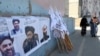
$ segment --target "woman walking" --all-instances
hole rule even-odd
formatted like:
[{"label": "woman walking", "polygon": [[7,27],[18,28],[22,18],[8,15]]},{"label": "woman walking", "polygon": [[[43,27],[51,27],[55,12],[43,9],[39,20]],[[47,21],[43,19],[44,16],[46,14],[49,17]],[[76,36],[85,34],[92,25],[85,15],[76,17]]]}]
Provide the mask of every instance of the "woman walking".
[{"label": "woman walking", "polygon": [[81,30],[81,34],[82,36],[86,35],[86,29],[88,25],[88,22],[85,15],[81,20],[80,24]]},{"label": "woman walking", "polygon": [[93,17],[90,22],[90,29],[91,27],[90,33],[92,37],[96,37],[97,30],[97,26],[99,23],[98,19],[96,18],[98,17]]}]

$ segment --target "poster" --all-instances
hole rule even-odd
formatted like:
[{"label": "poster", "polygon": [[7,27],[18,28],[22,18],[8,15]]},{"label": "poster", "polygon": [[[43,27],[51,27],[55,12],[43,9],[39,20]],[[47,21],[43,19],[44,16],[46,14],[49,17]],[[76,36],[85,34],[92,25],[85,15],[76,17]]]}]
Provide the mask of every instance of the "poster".
[{"label": "poster", "polygon": [[10,35],[13,37],[15,36],[24,34],[23,29],[24,31],[24,19],[22,18],[15,18],[17,17],[5,20],[7,21],[7,23]]},{"label": "poster", "polygon": [[14,42],[15,44],[13,37],[12,39],[8,30],[6,19],[10,19],[12,18],[0,17],[0,56],[12,56],[17,55],[15,56],[20,56],[20,53],[16,51],[15,50],[14,45],[15,47]]},{"label": "poster", "polygon": [[50,23],[49,18],[44,17],[40,17],[39,20],[40,23],[39,30],[41,32],[40,37],[40,41],[42,44],[47,43],[50,39]]},{"label": "poster", "polygon": [[[34,17],[30,17],[28,18],[28,17],[24,19],[26,20],[24,24],[25,25],[25,29],[24,27],[25,31],[26,39],[24,40],[23,45],[24,52],[27,56],[27,52],[28,53],[34,52],[35,51],[37,46],[38,46],[40,42],[39,41],[39,30],[38,32],[39,28],[39,20]],[[27,45],[27,43],[28,43],[28,44]],[[31,51],[32,52],[30,52],[30,51]]]},{"label": "poster", "polygon": [[[26,22],[25,27],[29,26],[29,28],[34,28],[34,34],[35,40],[37,44],[35,45],[34,43],[35,47],[33,47],[30,51],[26,53],[26,56],[30,55],[30,54],[39,48],[44,44],[48,42],[50,40],[50,36],[49,23],[49,19],[45,17],[35,17],[31,16],[28,18],[27,16],[26,20],[27,24]],[[43,34],[43,28],[45,28],[46,35],[46,39],[44,38],[42,37],[44,37]],[[29,20],[29,18],[30,18],[30,19]],[[29,46],[29,45],[28,44],[28,46]]]},{"label": "poster", "polygon": [[9,33],[10,33],[11,38],[15,39],[14,40],[14,43],[13,43],[15,50],[15,51],[20,53],[20,56],[25,56],[24,52],[23,51],[23,47],[22,49],[23,42],[25,38],[24,33],[24,25],[25,19],[21,17],[11,17],[10,19],[6,19]]},{"label": "poster", "polygon": [[[43,17],[26,16],[18,16],[20,17],[15,16],[13,17],[7,18],[4,20],[5,19],[0,19],[0,24],[1,22],[0,27],[0,37],[2,36],[2,37],[6,36],[7,36],[11,39],[13,39],[13,41],[10,41],[12,45],[13,49],[12,53],[15,53],[13,54],[12,55],[10,51],[8,51],[9,54],[5,56],[10,56],[8,55],[12,56],[16,55],[17,56],[28,56],[32,53],[34,52],[44,44],[48,42],[50,39],[50,29],[49,25],[50,27],[49,23],[50,25],[49,18]],[[2,56],[1,51],[0,52],[0,56]],[[2,39],[2,38],[0,40],[0,44]],[[9,41],[6,42],[9,43]],[[5,35],[3,36],[1,35]]]},{"label": "poster", "polygon": [[[2,45],[1,41],[2,37],[1,36],[6,34],[4,33],[8,31],[7,26],[7,22],[6,24],[5,19],[6,18],[0,17],[0,50],[1,48],[1,43]],[[0,51],[0,56],[2,56],[2,52],[1,54],[2,51]]]}]

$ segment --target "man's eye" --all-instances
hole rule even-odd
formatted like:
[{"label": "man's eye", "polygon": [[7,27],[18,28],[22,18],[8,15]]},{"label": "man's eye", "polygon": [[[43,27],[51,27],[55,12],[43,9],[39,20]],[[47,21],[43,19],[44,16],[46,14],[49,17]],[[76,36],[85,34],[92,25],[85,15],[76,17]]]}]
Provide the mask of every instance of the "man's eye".
[{"label": "man's eye", "polygon": [[11,44],[10,42],[9,46],[13,45]]},{"label": "man's eye", "polygon": [[3,45],[3,48],[7,47],[7,45]]}]

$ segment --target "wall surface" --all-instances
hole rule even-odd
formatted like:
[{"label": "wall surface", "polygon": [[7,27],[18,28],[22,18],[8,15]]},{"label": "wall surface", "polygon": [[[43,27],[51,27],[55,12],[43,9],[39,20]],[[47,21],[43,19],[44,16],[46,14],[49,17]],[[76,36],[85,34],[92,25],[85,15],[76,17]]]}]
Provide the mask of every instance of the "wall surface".
[{"label": "wall surface", "polygon": [[25,15],[23,14],[28,14],[29,10],[28,0],[0,0],[0,15],[5,14],[19,14],[17,15],[22,14]]},{"label": "wall surface", "polygon": [[27,15],[32,14],[32,15],[36,14],[34,15],[40,14],[38,15],[43,14],[47,14],[48,9],[49,11],[50,6],[54,7],[52,8],[57,8],[61,13],[62,15],[66,15],[64,14],[68,15],[68,0],[58,0],[60,1],[56,0],[43,0],[45,1],[37,0],[9,0],[11,1],[5,0],[0,0],[0,15],[6,15],[4,14],[9,15]]},{"label": "wall surface", "polygon": [[68,0],[42,0],[44,1],[40,0],[33,0],[33,2],[35,2],[40,5],[42,5],[40,6],[48,10],[49,10],[49,7],[52,6],[53,8],[57,8],[61,13],[62,15],[66,15],[64,14],[68,15],[68,3],[69,5]]},{"label": "wall surface", "polygon": [[[7,16],[11,15],[10,16],[17,15],[21,16],[19,15],[38,15],[39,16],[44,15],[48,15],[48,10],[51,3],[53,6],[58,8],[58,10],[60,10],[62,14],[62,15],[66,13],[63,12],[68,12],[68,8],[67,7],[65,5],[64,0],[58,0],[60,1],[56,0],[46,0],[42,1],[43,3],[42,2],[41,4],[41,0],[36,0],[32,1],[34,0],[0,0],[0,16],[5,16],[9,15]],[[42,46],[37,50],[33,53],[28,56],[47,56],[56,48],[57,48],[56,40],[52,35],[52,31],[51,33],[51,40],[47,43]],[[68,29],[70,33],[74,32],[74,26],[75,22],[74,24],[74,19],[71,19],[64,17],[64,20],[67,20],[64,22],[66,22]],[[68,27],[70,24],[72,26]],[[65,2],[68,3],[68,2],[69,1]],[[66,9],[67,9],[66,11],[65,8],[66,7]],[[37,2],[33,2],[35,1],[36,1]],[[46,6],[45,4],[46,2]]]},{"label": "wall surface", "polygon": [[46,10],[42,7],[41,7],[37,4],[32,1],[32,0],[0,0],[0,16],[3,16],[1,15],[5,16],[18,15],[47,15],[48,14],[47,10]]},{"label": "wall surface", "polygon": [[97,17],[100,16],[99,14],[100,12],[100,7],[99,9],[100,4],[100,0],[82,0],[82,11],[83,15],[87,15],[90,14],[92,16],[96,15]]}]

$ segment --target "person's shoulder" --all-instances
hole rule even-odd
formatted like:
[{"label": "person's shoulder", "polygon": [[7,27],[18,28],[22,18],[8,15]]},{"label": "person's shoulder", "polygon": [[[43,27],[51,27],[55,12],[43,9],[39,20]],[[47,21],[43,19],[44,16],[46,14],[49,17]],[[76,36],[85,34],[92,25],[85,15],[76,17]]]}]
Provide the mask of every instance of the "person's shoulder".
[{"label": "person's shoulder", "polygon": [[11,32],[14,32],[15,30],[16,29],[12,29]]},{"label": "person's shoulder", "polygon": [[28,44],[28,40],[26,38],[23,43],[24,46]]},{"label": "person's shoulder", "polygon": [[15,33],[15,29],[12,29],[11,31],[11,35],[14,35]]},{"label": "person's shoulder", "polygon": [[29,43],[27,39],[25,39],[23,43],[23,48],[26,49],[29,45]]},{"label": "person's shoulder", "polygon": [[42,42],[45,40],[42,38],[41,41]]},{"label": "person's shoulder", "polygon": [[24,42],[25,43],[29,40],[25,39]]},{"label": "person's shoulder", "polygon": [[47,38],[49,38],[49,35],[47,35]]},{"label": "person's shoulder", "polygon": [[38,36],[38,34],[36,33],[33,35]]}]

